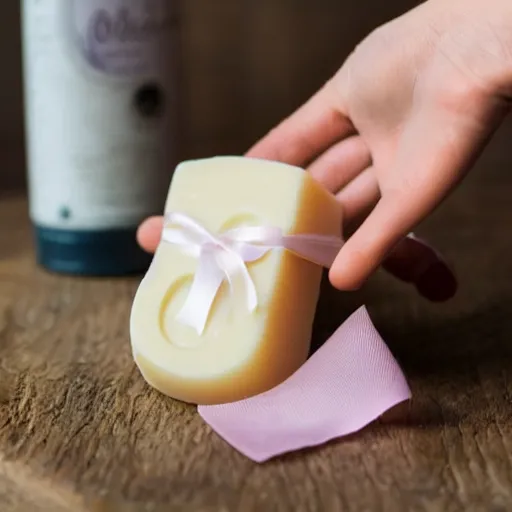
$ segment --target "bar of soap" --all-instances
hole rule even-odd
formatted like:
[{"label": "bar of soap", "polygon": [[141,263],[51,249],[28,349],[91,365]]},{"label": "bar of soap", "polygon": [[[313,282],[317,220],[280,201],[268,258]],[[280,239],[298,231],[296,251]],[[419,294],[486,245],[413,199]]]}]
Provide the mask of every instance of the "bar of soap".
[{"label": "bar of soap", "polygon": [[[309,351],[314,317],[319,294],[322,268],[286,250],[274,249],[259,260],[246,264],[257,291],[258,305],[254,312],[249,311],[239,289],[224,282],[217,295],[202,335],[176,318],[188,294],[199,261],[178,247],[161,240],[150,268],[140,284],[133,303],[130,324],[132,348],[134,359],[145,380],[152,386],[168,396],[194,404],[217,404],[235,401],[267,391],[284,381],[306,361]],[[285,234],[314,234],[340,237],[342,221],[341,207],[335,198],[302,169],[281,163],[242,157],[227,156],[184,162],[178,166],[173,178],[166,203],[166,212],[181,212],[193,218],[212,233],[219,234],[226,230],[244,226],[272,226],[280,228]]]}]

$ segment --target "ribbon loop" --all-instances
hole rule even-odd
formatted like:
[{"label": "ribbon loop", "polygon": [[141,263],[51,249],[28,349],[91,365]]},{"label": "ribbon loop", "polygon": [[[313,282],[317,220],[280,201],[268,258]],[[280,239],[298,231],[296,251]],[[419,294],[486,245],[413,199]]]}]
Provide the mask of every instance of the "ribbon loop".
[{"label": "ribbon loop", "polygon": [[195,329],[199,336],[203,333],[215,298],[223,282],[228,281],[231,294],[235,287],[235,282],[241,286],[248,311],[252,312],[259,306],[256,288],[246,264],[260,259],[271,250],[281,248],[287,250],[304,259],[318,265],[329,268],[343,244],[342,238],[310,234],[284,235],[279,228],[260,226],[235,228],[217,236],[211,233],[199,223],[186,214],[178,212],[172,212],[166,215],[162,237],[162,241],[178,246],[186,253],[198,259],[198,266],[189,292],[184,304],[177,317],[179,321]]}]

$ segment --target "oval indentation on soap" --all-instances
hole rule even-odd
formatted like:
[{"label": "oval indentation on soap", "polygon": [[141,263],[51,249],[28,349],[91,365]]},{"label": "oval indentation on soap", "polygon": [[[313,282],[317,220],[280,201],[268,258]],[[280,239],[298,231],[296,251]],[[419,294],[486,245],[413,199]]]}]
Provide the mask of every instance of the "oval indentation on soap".
[{"label": "oval indentation on soap", "polygon": [[261,220],[255,215],[250,213],[241,213],[243,214],[238,214],[230,218],[222,225],[220,230],[221,232],[246,226],[257,226],[262,224]]},{"label": "oval indentation on soap", "polygon": [[182,276],[172,283],[161,302],[159,314],[159,329],[162,336],[168,343],[183,348],[188,348],[185,344],[176,343],[176,338],[171,335],[167,326],[168,322],[167,317],[175,318],[182,306],[189,291],[193,276],[188,274]]},{"label": "oval indentation on soap", "polygon": [[[205,345],[216,344],[225,337],[226,327],[236,325],[248,316],[256,313],[250,313],[245,302],[237,294],[231,295],[229,286],[227,282],[223,282],[213,302],[204,331],[201,336],[191,327],[182,323],[176,318],[187,298],[194,276],[189,273],[178,278],[170,285],[161,302],[158,316],[159,330],[163,339],[177,349],[188,350],[197,350]],[[220,232],[247,226],[265,225],[255,215],[244,213],[229,218],[222,226]],[[266,256],[258,260],[247,264],[249,272],[265,260]]]},{"label": "oval indentation on soap", "polygon": [[[230,299],[229,287],[226,282],[222,284],[214,300],[203,334],[199,335],[192,327],[182,323],[176,318],[188,295],[193,278],[192,274],[187,274],[176,280],[169,288],[160,304],[159,319],[159,329],[162,336],[168,343],[179,349],[191,350],[196,349],[206,343],[214,342],[217,337],[222,336],[222,332],[218,331],[219,325],[230,321],[234,312],[233,304]],[[210,328],[211,320],[217,316],[223,320]]]}]

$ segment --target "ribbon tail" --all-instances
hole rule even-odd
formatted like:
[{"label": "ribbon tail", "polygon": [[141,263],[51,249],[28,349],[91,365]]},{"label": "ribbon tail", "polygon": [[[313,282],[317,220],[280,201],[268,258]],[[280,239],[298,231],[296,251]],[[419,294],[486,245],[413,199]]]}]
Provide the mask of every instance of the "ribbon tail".
[{"label": "ribbon tail", "polygon": [[365,308],[361,308],[350,317],[308,361],[283,383],[264,393],[233,403],[209,406],[200,405],[198,409],[201,416],[219,435],[244,455],[257,462],[262,462],[284,453],[323,444],[328,441],[355,433],[398,404],[407,401],[411,396],[410,388],[398,364],[373,325]]},{"label": "ribbon tail", "polygon": [[224,278],[223,272],[219,269],[211,252],[202,250],[201,254],[196,272],[191,287],[184,304],[177,316],[177,320],[195,329],[199,336],[203,334],[213,303]]},{"label": "ribbon tail", "polygon": [[258,304],[257,292],[253,281],[242,257],[234,251],[230,250],[228,250],[217,253],[216,258],[217,265],[223,272],[225,277],[230,284],[232,294],[236,286],[235,281],[237,277],[241,278],[240,286],[243,287],[244,298],[248,309],[251,313],[255,310]]},{"label": "ribbon tail", "polygon": [[253,281],[246,267],[244,266],[242,273],[244,288],[244,293],[246,300],[248,310],[252,313],[256,308],[258,304],[257,292]]},{"label": "ribbon tail", "polygon": [[342,247],[344,242],[341,238],[316,235],[303,234],[287,235],[283,237],[283,247],[304,259],[311,262],[326,268],[330,268]]}]

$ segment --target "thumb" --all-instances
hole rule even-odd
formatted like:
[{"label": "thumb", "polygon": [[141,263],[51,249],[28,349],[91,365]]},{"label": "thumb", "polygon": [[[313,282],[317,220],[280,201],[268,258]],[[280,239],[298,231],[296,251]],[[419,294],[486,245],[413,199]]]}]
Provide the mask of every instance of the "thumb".
[{"label": "thumb", "polygon": [[477,117],[469,117],[458,109],[445,109],[430,102],[415,111],[400,138],[392,169],[376,169],[381,191],[381,199],[365,221],[346,243],[332,266],[329,276],[332,283],[336,288],[348,290],[357,289],[378,267],[394,247],[422,220],[437,206],[460,180],[481,151],[491,131],[487,114],[482,108]]}]

